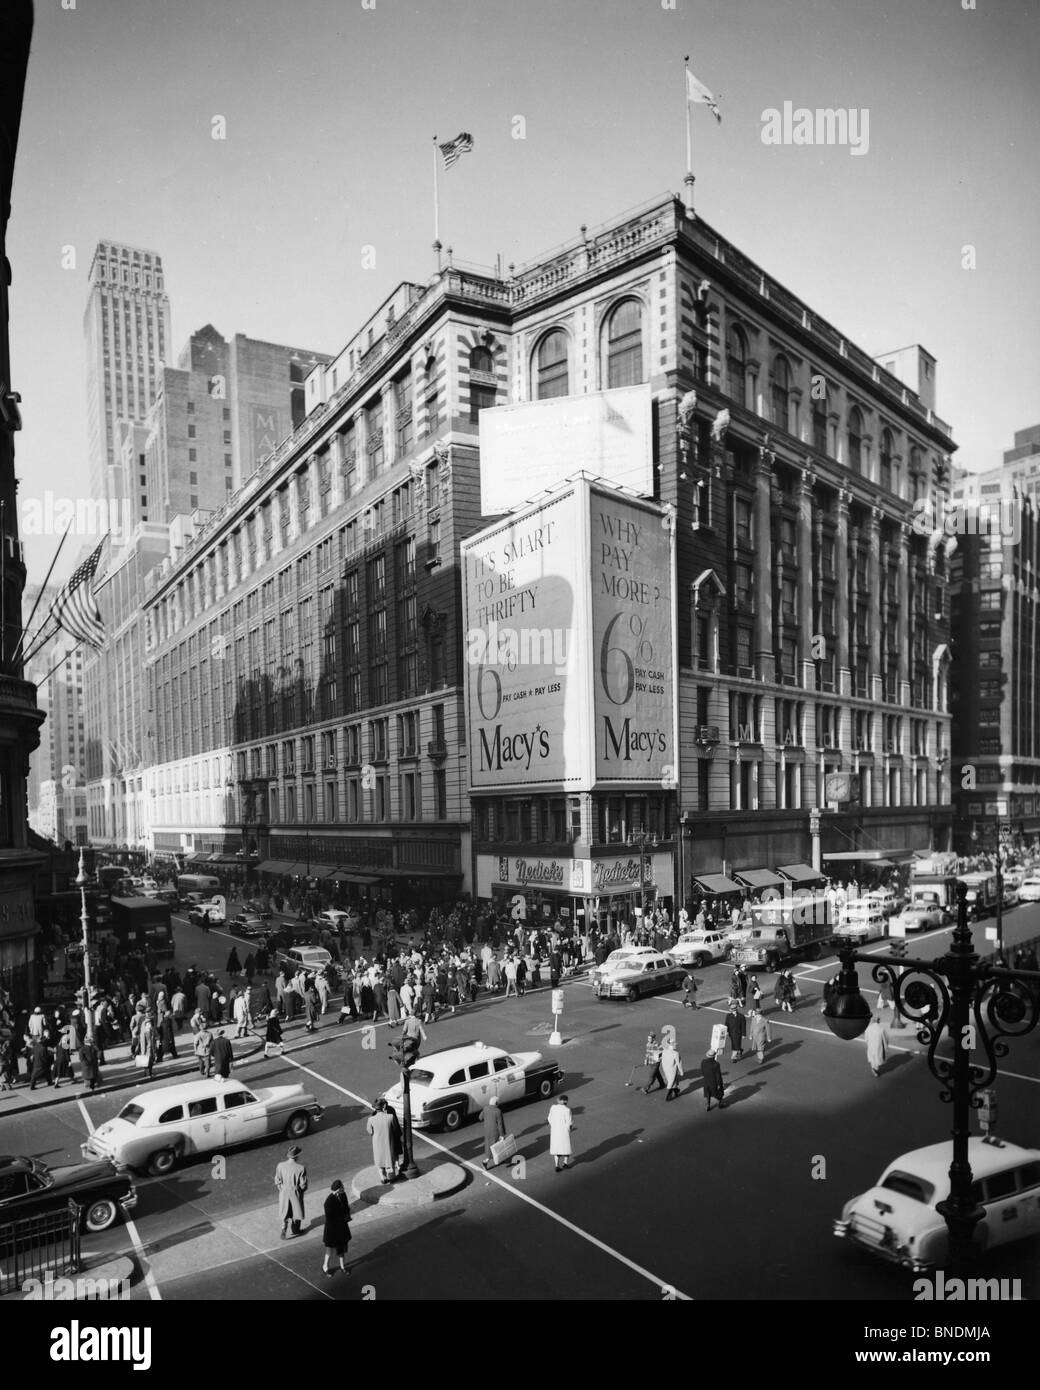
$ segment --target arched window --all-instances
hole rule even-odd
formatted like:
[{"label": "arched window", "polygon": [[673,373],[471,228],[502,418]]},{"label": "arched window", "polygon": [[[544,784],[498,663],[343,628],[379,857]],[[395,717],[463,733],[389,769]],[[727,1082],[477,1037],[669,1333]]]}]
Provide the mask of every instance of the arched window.
[{"label": "arched window", "polygon": [[862,466],[862,438],[863,430],[861,413],[855,406],[849,410],[847,431],[848,443],[848,468],[860,473]]},{"label": "arched window", "polygon": [[566,333],[561,329],[554,329],[545,335],[538,344],[535,356],[535,399],[541,400],[565,396],[569,393],[568,342]]},{"label": "arched window", "polygon": [[926,490],[926,484],[923,461],[920,449],[915,447],[910,450],[910,468],[912,501],[916,501],[925,496]]},{"label": "arched window", "polygon": [[829,411],[828,390],[824,382],[822,396],[818,395],[815,386],[813,395],[812,408],[813,445],[816,450],[824,454],[828,454],[828,421]]},{"label": "arched window", "polygon": [[642,334],[642,312],[640,304],[635,300],[627,299],[615,308],[609,319],[607,333],[607,384],[609,388],[622,387],[640,383],[644,380]]},{"label": "arched window", "polygon": [[735,400],[742,406],[746,405],[747,351],[747,343],[743,332],[737,324],[730,324],[727,333],[726,347],[728,388],[730,397]]},{"label": "arched window", "polygon": [[774,423],[787,431],[789,420],[790,370],[786,358],[779,354],[774,359],[771,380],[772,408],[772,416]]},{"label": "arched window", "polygon": [[880,487],[892,491],[893,476],[892,469],[892,459],[893,443],[891,431],[886,428],[882,431],[880,457]]},{"label": "arched window", "polygon": [[469,357],[470,391],[470,423],[477,423],[480,411],[492,407],[496,404],[495,360],[492,352],[485,346],[476,346],[471,351]]}]

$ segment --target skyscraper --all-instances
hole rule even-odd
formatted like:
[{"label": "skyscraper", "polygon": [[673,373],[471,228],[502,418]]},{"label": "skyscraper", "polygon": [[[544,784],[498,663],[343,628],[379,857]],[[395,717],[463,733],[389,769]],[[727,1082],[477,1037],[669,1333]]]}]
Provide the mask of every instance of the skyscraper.
[{"label": "skyscraper", "polygon": [[129,498],[134,480],[126,477],[122,459],[121,423],[143,424],[156,397],[161,368],[170,342],[169,301],[165,291],[161,258],[157,253],[110,242],[99,242],[90,268],[88,301],[84,317],[88,373],[88,440],[91,496],[111,502]]}]

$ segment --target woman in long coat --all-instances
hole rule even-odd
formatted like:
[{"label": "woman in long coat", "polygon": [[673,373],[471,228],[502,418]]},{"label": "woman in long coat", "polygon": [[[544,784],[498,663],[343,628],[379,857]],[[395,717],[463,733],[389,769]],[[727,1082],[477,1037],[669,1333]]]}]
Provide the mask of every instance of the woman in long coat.
[{"label": "woman in long coat", "polygon": [[390,1026],[395,1026],[401,1021],[402,997],[396,988],[391,984],[387,991],[387,1003]]},{"label": "woman in long coat", "polygon": [[231,976],[236,976],[240,974],[242,969],[237,952],[237,947],[233,946],[229,954],[226,967],[226,972]]},{"label": "woman in long coat", "polygon": [[73,1083],[75,1079],[71,1061],[71,1055],[75,1040],[75,1029],[71,1023],[63,1026],[60,1031],[55,1048],[54,1088],[58,1088],[62,1080],[66,1079]]},{"label": "woman in long coat", "polygon": [[393,1127],[386,1100],[378,1099],[373,1113],[368,1119],[366,1127],[367,1132],[372,1138],[373,1164],[380,1169],[382,1181],[385,1185],[392,1180],[396,1166],[393,1141]]},{"label": "woman in long coat", "polygon": [[156,1027],[151,1015],[147,1015],[142,1022],[138,1032],[136,1053],[147,1058],[147,1075],[151,1079],[156,1058]]},{"label": "woman in long coat", "polygon": [[272,1009],[269,1014],[266,1026],[265,1035],[265,1043],[280,1045],[282,1042],[282,1030],[276,1009]]},{"label": "woman in long coat", "polygon": [[881,1025],[880,1014],[873,1017],[864,1034],[867,1050],[867,1059],[875,1077],[879,1076],[881,1067],[884,1063],[886,1058],[886,1044],[884,1031]]},{"label": "woman in long coat", "polygon": [[341,1180],[337,1179],[332,1182],[331,1192],[324,1202],[324,1218],[323,1243],[325,1248],[323,1272],[327,1277],[332,1277],[336,1271],[330,1267],[331,1256],[333,1252],[338,1256],[340,1271],[346,1272],[347,1267],[344,1261],[350,1243],[350,1213],[349,1202]]},{"label": "woman in long coat", "polygon": [[574,1127],[571,1111],[568,1106],[566,1095],[561,1095],[547,1113],[550,1130],[550,1153],[553,1157],[556,1171],[560,1172],[561,1166],[569,1168],[572,1151],[571,1133]]},{"label": "woman in long coat", "polygon": [[100,1078],[100,1058],[98,1049],[95,1043],[86,1038],[80,1047],[79,1056],[84,1080],[90,1091],[94,1091]]}]

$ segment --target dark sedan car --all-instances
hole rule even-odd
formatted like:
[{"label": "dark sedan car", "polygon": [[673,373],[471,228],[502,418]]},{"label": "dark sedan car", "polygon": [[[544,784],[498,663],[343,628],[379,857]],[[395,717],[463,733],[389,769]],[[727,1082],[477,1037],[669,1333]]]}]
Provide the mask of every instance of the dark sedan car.
[{"label": "dark sedan car", "polygon": [[82,1208],[82,1226],[89,1232],[104,1231],[114,1224],[122,1210],[125,1216],[137,1203],[137,1192],[131,1177],[109,1161],[89,1162],[51,1168],[36,1158],[17,1156],[0,1156],[0,1224],[66,1209],[68,1200],[75,1200]]},{"label": "dark sedan car", "polygon": [[251,912],[242,912],[231,918],[227,924],[227,930],[235,935],[251,939],[268,935],[269,927],[258,914]]}]

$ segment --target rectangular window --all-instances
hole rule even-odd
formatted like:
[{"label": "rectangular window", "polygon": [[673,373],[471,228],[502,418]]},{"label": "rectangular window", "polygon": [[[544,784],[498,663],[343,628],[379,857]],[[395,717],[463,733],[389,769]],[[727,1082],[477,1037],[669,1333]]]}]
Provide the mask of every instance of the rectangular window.
[{"label": "rectangular window", "polygon": [[385,455],[383,425],[383,404],[381,396],[377,396],[365,409],[365,418],[367,449],[370,476],[375,476],[383,471],[385,463]]}]

